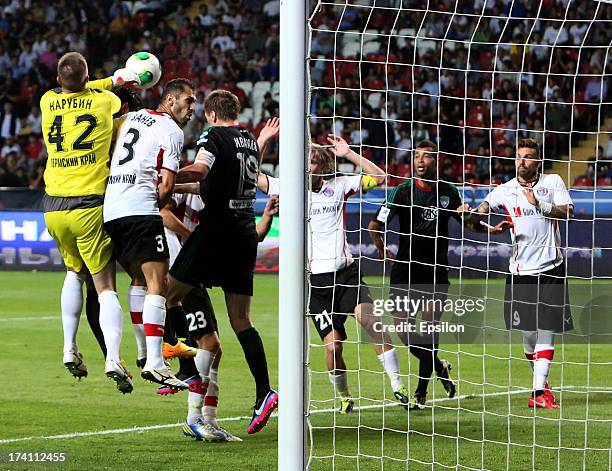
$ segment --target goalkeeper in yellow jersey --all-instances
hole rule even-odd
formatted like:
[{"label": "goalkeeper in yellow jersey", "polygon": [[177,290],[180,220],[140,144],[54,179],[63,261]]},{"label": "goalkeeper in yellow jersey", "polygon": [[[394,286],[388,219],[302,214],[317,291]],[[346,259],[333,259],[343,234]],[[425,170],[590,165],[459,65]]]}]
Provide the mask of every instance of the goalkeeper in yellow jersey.
[{"label": "goalkeeper in yellow jersey", "polygon": [[115,264],[112,260],[113,248],[109,237],[104,230],[102,207],[109,168],[109,156],[113,127],[113,114],[119,111],[122,101],[110,91],[113,87],[139,81],[136,74],[121,68],[110,78],[89,82],[87,62],[81,54],[69,51],[59,60],[57,70],[59,88],[48,91],[41,97],[42,128],[48,159],[44,177],[46,188],[43,204],[48,231],[55,241],[66,265],[67,273],[61,296],[62,321],[64,330],[64,364],[75,377],[87,376],[87,371],[76,344],[76,334],[82,306],[82,287],[87,271],[91,274],[99,297],[100,309],[100,323],[107,349],[105,368],[106,375],[116,381],[118,389],[125,394],[132,391],[131,380],[119,357],[123,315],[116,291]]}]

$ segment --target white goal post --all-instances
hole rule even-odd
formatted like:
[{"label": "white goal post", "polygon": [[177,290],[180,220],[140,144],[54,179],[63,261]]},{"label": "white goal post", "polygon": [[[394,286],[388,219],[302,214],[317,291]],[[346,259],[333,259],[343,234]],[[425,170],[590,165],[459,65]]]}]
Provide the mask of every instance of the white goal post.
[{"label": "white goal post", "polygon": [[[551,371],[552,388],[562,408],[549,414],[526,404],[536,387],[532,381],[535,350],[530,352],[503,325],[504,280],[513,244],[485,235],[476,237],[463,228],[435,237],[448,239],[450,268],[455,270],[451,284],[481,283],[485,298],[494,301],[478,327],[483,341],[440,342],[440,358],[452,360],[457,396],[448,397],[433,375],[422,411],[405,412],[401,407],[366,334],[351,316],[346,322],[346,375],[353,396],[340,396],[324,361],[325,349],[310,323],[306,243],[312,234],[308,190],[310,140],[326,146],[322,134],[341,134],[357,152],[377,162],[387,173],[387,184],[351,199],[353,217],[345,228],[354,257],[374,299],[384,301],[389,283],[389,258],[380,259],[367,234],[368,221],[399,185],[411,179],[411,156],[419,140],[438,143],[440,168],[436,180],[451,183],[469,206],[476,207],[493,188],[514,177],[514,144],[518,137],[532,137],[540,143],[548,173],[560,174],[576,205],[576,221],[559,220],[567,266],[565,279],[589,285],[571,302],[573,312],[586,307],[596,311],[598,290],[612,289],[612,105],[609,99],[612,82],[612,7],[607,0],[313,0],[280,0],[280,134],[279,387],[278,468],[283,471],[306,469],[559,469],[588,469],[592,462],[603,469],[612,467],[612,415],[604,409],[612,402],[612,384],[606,379],[612,369],[612,345],[600,342],[580,344],[571,334],[558,335]],[[402,378],[411,393],[421,378],[418,362],[409,347],[393,336]],[[352,162],[336,158],[333,176],[360,175],[363,169]],[[394,251],[404,232],[384,225]],[[346,397],[354,400],[353,414],[344,414],[339,406]],[[371,138],[383,122],[382,141]],[[602,33],[609,32],[608,43],[601,46]],[[598,156],[599,145],[611,155]],[[589,336],[579,328],[575,337]],[[576,317],[577,324],[591,320]]]}]

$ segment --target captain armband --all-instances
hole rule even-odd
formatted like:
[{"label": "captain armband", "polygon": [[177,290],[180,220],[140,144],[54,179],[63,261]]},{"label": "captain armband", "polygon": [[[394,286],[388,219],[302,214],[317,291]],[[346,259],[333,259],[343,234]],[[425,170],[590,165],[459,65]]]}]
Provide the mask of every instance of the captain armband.
[{"label": "captain armband", "polygon": [[368,191],[378,186],[378,183],[376,179],[369,175],[363,175],[362,178],[362,188],[364,191]]}]

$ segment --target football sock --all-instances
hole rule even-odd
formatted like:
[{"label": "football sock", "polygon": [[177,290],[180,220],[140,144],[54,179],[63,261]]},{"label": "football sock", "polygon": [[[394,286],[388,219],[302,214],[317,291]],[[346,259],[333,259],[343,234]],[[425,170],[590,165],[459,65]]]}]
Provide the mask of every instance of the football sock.
[{"label": "football sock", "polygon": [[175,337],[178,339],[186,339],[182,341],[187,341],[190,337],[187,320],[186,317],[185,312],[182,306],[176,306],[167,310],[167,317],[169,318],[169,322]]},{"label": "football sock", "polygon": [[76,273],[72,271],[67,271],[61,293],[61,311],[64,340],[64,344],[63,348],[64,352],[78,352],[78,348],[76,339],[79,323],[83,303],[82,288],[84,280]]},{"label": "football sock", "polygon": [[236,334],[242,347],[246,361],[255,380],[256,386],[256,396],[258,401],[264,398],[270,390],[267,362],[264,347],[259,334],[255,328],[252,327]]},{"label": "football sock", "polygon": [[332,373],[334,372],[328,372],[329,379],[331,384],[332,384],[337,395],[342,398],[346,398],[350,397],[350,394],[348,386],[347,373],[345,370],[344,372],[337,374]]},{"label": "football sock", "polygon": [[400,374],[399,362],[398,361],[397,352],[395,348],[393,348],[378,355],[378,358],[386,372],[390,380],[391,386],[394,391],[402,385],[402,380]]},{"label": "football sock", "polygon": [[178,341],[174,334],[171,323],[170,318],[167,314],[164,323],[164,328],[163,341],[172,345],[176,345],[177,341]]},{"label": "football sock", "polygon": [[419,379],[415,394],[419,396],[425,396],[427,393],[428,386],[434,367],[434,346],[431,344],[423,344],[419,345],[414,345],[410,346],[410,352],[419,359]]},{"label": "football sock", "polygon": [[146,294],[146,287],[142,286],[130,286],[128,289],[128,303],[132,325],[134,331],[137,347],[137,358],[141,359],[146,357],[146,338],[144,330],[143,317],[142,313]]},{"label": "football sock", "polygon": [[99,345],[104,357],[106,357],[106,347],[103,334],[100,325],[100,307],[98,299],[98,295],[95,289],[88,289],[87,291],[85,307],[87,319],[90,327]]},{"label": "football sock", "polygon": [[533,389],[537,391],[543,390],[548,378],[551,362],[554,356],[554,346],[550,344],[538,344],[536,346],[536,350],[534,356],[534,374]]},{"label": "football sock", "polygon": [[216,426],[217,409],[219,392],[218,381],[218,370],[211,367],[210,369],[209,382],[204,401],[204,406],[202,410],[202,415],[205,422]]},{"label": "football sock", "polygon": [[534,359],[535,355],[534,353],[524,352],[524,354],[526,358],[528,361],[529,365],[533,372],[534,366]]},{"label": "football sock", "polygon": [[188,408],[187,423],[192,424],[202,419],[203,417],[202,411],[204,402],[204,398],[207,392],[207,387],[206,383],[202,382],[198,388],[194,388],[190,386],[188,394]]},{"label": "football sock", "polygon": [[203,382],[207,384],[209,383],[209,379],[211,366],[214,359],[214,353],[207,350],[198,349],[195,358],[195,364],[199,374]]},{"label": "football sock", "polygon": [[100,326],[103,333],[107,351],[106,359],[111,360],[120,361],[119,354],[122,333],[123,315],[116,291],[103,291],[98,297],[100,308]]},{"label": "football sock", "polygon": [[165,297],[157,295],[146,295],[143,307],[143,319],[146,338],[147,356],[146,367],[155,368],[165,368],[162,352],[162,343],[164,332],[164,326],[166,314],[165,303]]}]

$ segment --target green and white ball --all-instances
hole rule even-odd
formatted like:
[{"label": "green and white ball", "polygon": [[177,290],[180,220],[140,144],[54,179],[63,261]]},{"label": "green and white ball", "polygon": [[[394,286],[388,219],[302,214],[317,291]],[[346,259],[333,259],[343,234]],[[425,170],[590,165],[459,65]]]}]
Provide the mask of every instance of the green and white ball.
[{"label": "green and white ball", "polygon": [[156,56],[148,52],[137,52],[130,56],[127,61],[125,67],[137,74],[140,80],[140,84],[137,88],[146,89],[152,87],[158,83],[162,74],[162,69],[159,61]]}]

